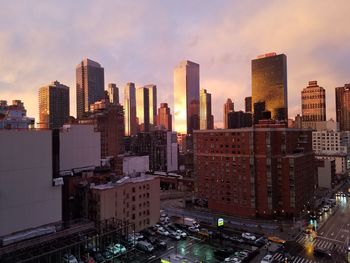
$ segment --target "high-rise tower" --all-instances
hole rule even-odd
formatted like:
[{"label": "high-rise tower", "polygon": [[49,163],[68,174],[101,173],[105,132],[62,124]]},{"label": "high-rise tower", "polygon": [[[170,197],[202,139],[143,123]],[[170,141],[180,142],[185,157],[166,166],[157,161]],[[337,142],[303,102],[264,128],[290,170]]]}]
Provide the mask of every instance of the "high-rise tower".
[{"label": "high-rise tower", "polygon": [[211,99],[211,94],[206,91],[208,90],[204,89],[201,89],[200,92],[200,129],[202,130],[209,129],[213,129],[214,125],[214,118],[212,114]]},{"label": "high-rise tower", "polygon": [[69,102],[70,104],[69,95],[69,87],[64,85],[57,81],[55,81],[50,84],[39,89],[39,127],[47,129],[60,128],[67,121],[69,117],[70,109]]},{"label": "high-rise tower", "polygon": [[136,135],[137,131],[136,112],[136,103],[135,88],[135,84],[130,82],[126,84],[124,91],[124,109],[125,115],[124,113],[125,119],[125,136],[127,136]]},{"label": "high-rise tower", "polygon": [[301,91],[302,113],[302,128],[316,128],[316,122],[326,121],[326,105],[325,88],[318,86],[317,81],[309,81],[309,85]]},{"label": "high-rise tower", "polygon": [[265,110],[271,112],[271,118],[275,120],[280,120],[287,121],[288,117],[287,83],[287,58],[285,54],[270,53],[260,56],[256,59],[252,60],[252,105],[258,102],[265,102]]},{"label": "high-rise tower", "polygon": [[85,112],[90,112],[90,105],[99,100],[104,99],[104,68],[100,64],[89,59],[85,59],[77,65],[76,70],[76,84],[77,106],[77,118],[79,119],[83,117]]},{"label": "high-rise tower", "polygon": [[115,105],[119,104],[119,88],[115,85],[117,84],[111,83],[109,83],[108,86],[108,94],[110,102],[111,103]]},{"label": "high-rise tower", "polygon": [[234,110],[234,104],[230,98],[229,97],[223,107],[223,115],[224,129],[228,129],[229,125],[228,127],[228,113],[233,112]]},{"label": "high-rise tower", "polygon": [[339,121],[339,126],[341,131],[350,131],[350,82],[349,84],[345,84],[344,87],[339,87],[335,88],[336,96],[336,119],[338,123]]},{"label": "high-rise tower", "polygon": [[192,134],[193,130],[199,129],[199,87],[200,69],[199,64],[189,61],[183,61],[174,69],[174,106],[175,130],[180,133],[185,134]]}]

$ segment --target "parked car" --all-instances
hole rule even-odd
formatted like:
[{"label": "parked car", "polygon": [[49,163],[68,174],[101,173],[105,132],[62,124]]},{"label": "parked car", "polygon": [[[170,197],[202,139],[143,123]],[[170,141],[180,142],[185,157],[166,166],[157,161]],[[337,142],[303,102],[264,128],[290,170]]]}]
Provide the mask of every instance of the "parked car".
[{"label": "parked car", "polygon": [[154,237],[149,237],[148,240],[153,246],[158,248],[163,249],[167,248],[167,244],[166,242]]},{"label": "parked car", "polygon": [[119,244],[112,245],[114,244],[110,244],[107,248],[107,250],[113,254],[114,255],[124,254],[126,252],[126,248],[122,245],[118,243]]},{"label": "parked car", "polygon": [[326,212],[328,212],[330,208],[328,205],[324,205],[326,206],[323,206],[323,210]]},{"label": "parked car", "polygon": [[111,259],[112,257],[113,259],[113,254],[108,250],[104,250],[106,251],[102,252],[103,257],[107,260]]},{"label": "parked car", "polygon": [[97,252],[93,254],[93,257],[97,263],[101,263],[105,262],[105,258],[103,256],[100,252]]},{"label": "parked car", "polygon": [[141,250],[145,252],[146,252],[150,253],[153,252],[154,248],[151,244],[145,241],[139,241],[138,243],[137,241],[136,247]]},{"label": "parked car", "polygon": [[180,237],[185,238],[187,237],[187,234],[181,230],[179,229],[177,230],[176,231],[176,232]]},{"label": "parked car", "polygon": [[169,237],[173,238],[175,240],[180,240],[181,238],[182,237],[175,232],[176,231],[172,231],[169,233]]},{"label": "parked car", "polygon": [[322,210],[324,209],[319,209],[317,212],[318,216],[322,216],[324,211]]},{"label": "parked car", "polygon": [[191,232],[194,233],[198,233],[199,231],[199,229],[197,227],[191,226],[187,229]]},{"label": "parked car", "polygon": [[256,239],[256,238],[253,234],[246,232],[247,233],[242,233],[242,237],[249,240],[255,241]]},{"label": "parked car", "polygon": [[262,263],[269,263],[273,262],[273,256],[269,254],[267,255],[263,256],[265,257],[259,262]]},{"label": "parked car", "polygon": [[62,261],[66,263],[78,263],[78,261],[74,255],[70,254],[66,254],[62,257]]},{"label": "parked car", "polygon": [[243,239],[236,236],[229,236],[229,238],[228,239],[234,242],[239,243],[244,243],[244,240]]},{"label": "parked car", "polygon": [[168,236],[169,234],[169,232],[162,227],[158,228],[158,229],[157,233],[161,235]]},{"label": "parked car", "polygon": [[242,262],[242,260],[234,256],[230,256],[232,257],[225,258],[224,262],[225,260],[225,262],[240,263]]},{"label": "parked car", "polygon": [[85,263],[95,263],[95,261],[89,254],[89,253],[82,255],[82,261]]},{"label": "parked car", "polygon": [[227,258],[235,252],[233,248],[227,248],[225,249],[219,249],[214,251],[214,256],[219,259],[223,259]]},{"label": "parked car", "polygon": [[256,239],[254,243],[255,243],[256,246],[261,247],[265,245],[268,241],[265,237],[261,237],[257,239]]}]

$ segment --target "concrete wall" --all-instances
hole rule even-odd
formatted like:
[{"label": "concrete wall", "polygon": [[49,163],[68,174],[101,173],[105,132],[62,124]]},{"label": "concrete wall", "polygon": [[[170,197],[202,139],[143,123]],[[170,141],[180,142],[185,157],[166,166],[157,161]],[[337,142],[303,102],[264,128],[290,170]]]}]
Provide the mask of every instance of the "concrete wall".
[{"label": "concrete wall", "polygon": [[134,156],[124,157],[123,160],[123,174],[126,176],[132,176],[136,174],[137,173],[143,173],[147,171],[149,171],[149,157],[148,155],[146,156]]},{"label": "concrete wall", "polygon": [[178,170],[178,150],[177,137],[176,132],[167,132],[167,172],[176,171]]},{"label": "concrete wall", "polygon": [[0,236],[7,235],[16,232],[56,222],[61,221],[61,186],[52,187],[52,136],[51,131],[11,130],[1,130],[0,135]]},{"label": "concrete wall", "polygon": [[60,134],[60,171],[69,170],[76,168],[80,168],[90,166],[100,166],[101,142],[100,133],[94,131],[94,125],[65,125]]},{"label": "concrete wall", "polygon": [[318,186],[321,187],[327,188],[331,188],[332,174],[332,169],[331,165],[332,161],[330,160],[324,160],[323,163],[324,161],[323,167],[318,167]]}]

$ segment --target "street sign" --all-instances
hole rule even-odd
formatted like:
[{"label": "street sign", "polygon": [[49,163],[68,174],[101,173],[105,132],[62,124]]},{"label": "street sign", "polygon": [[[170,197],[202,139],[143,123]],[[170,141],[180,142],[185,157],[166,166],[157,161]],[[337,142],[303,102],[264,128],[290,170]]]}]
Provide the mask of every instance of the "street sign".
[{"label": "street sign", "polygon": [[217,223],[218,227],[225,225],[224,224],[224,219],[222,218],[218,218]]}]

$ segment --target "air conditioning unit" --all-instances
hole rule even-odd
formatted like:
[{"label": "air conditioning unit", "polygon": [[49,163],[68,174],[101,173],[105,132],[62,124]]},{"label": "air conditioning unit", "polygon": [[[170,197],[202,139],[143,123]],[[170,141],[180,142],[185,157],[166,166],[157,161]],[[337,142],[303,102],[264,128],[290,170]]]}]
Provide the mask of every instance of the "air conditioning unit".
[{"label": "air conditioning unit", "polygon": [[61,186],[65,183],[64,182],[62,177],[57,177],[59,178],[54,178],[53,181],[52,185],[55,186]]}]

